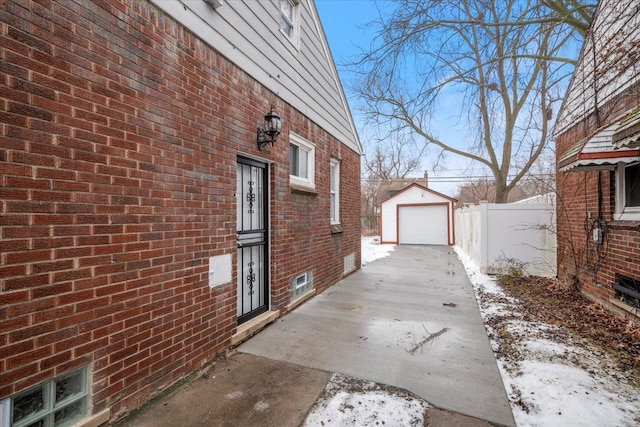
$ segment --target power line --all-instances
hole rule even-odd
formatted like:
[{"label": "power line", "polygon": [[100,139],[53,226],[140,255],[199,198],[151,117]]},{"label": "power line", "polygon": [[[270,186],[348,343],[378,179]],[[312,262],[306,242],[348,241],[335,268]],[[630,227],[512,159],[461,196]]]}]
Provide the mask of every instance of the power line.
[{"label": "power line", "polygon": [[[466,182],[476,180],[487,179],[492,180],[496,178],[492,175],[475,175],[471,176],[428,176],[427,178],[419,177],[392,178],[391,180],[422,180],[426,179],[430,182],[449,182],[453,183],[462,182]],[[548,173],[546,174],[530,174],[522,178],[522,182],[534,178],[541,179],[555,178],[555,173]],[[389,179],[361,177],[361,181],[365,181],[382,182],[389,181]],[[511,179],[515,178],[515,175],[508,175],[506,179]]]}]

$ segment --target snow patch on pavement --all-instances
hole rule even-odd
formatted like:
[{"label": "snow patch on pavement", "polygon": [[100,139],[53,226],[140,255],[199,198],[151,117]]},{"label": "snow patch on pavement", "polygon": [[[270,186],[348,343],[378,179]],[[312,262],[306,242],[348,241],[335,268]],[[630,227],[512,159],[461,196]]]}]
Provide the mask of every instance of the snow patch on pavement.
[{"label": "snow patch on pavement", "polygon": [[[525,321],[518,309],[518,301],[506,295],[493,277],[483,274],[465,253],[455,247],[473,286],[481,313],[496,356],[505,387],[518,427],[553,427],[557,426],[604,427],[628,427],[640,425],[640,391],[626,382],[625,375],[608,358],[606,354],[559,327],[542,323]],[[324,426],[423,426],[425,413],[429,407],[428,403],[402,390],[337,374],[334,374],[323,394],[311,411],[303,425],[307,427]],[[371,339],[385,340],[389,346],[396,345],[411,350],[430,334],[437,333],[437,324],[414,323],[410,329],[413,333],[405,336],[407,324],[401,330],[394,320],[379,320],[378,328],[368,331]],[[395,245],[380,245],[378,238],[368,237],[362,240],[362,265],[388,255]],[[439,339],[452,339],[448,331]]]},{"label": "snow patch on pavement", "polygon": [[361,252],[362,266],[381,258],[388,256],[390,252],[394,250],[395,245],[391,244],[380,244],[380,236],[368,236],[366,237],[362,237]]},{"label": "snow patch on pavement", "polygon": [[319,399],[304,422],[303,427],[329,426],[352,427],[366,427],[379,425],[394,426],[424,426],[424,414],[428,407],[426,402],[402,390],[384,386],[368,381],[359,380],[339,374],[334,374],[325,389],[324,395]]}]

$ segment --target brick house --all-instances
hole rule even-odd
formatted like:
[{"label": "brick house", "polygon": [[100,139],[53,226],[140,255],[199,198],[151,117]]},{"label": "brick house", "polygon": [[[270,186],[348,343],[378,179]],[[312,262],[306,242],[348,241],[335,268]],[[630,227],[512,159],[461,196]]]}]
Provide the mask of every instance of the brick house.
[{"label": "brick house", "polygon": [[[360,266],[360,163],[361,147],[313,1],[132,0],[39,2],[16,0],[1,3],[0,18],[0,426],[28,426],[43,420],[92,426],[115,421],[297,305],[329,287]],[[276,141],[259,146],[258,142],[279,132]]]},{"label": "brick house", "polygon": [[577,286],[587,296],[621,315],[638,320],[640,311],[640,3],[630,0],[602,0],[592,22],[591,31],[586,38],[554,130],[557,149],[557,211],[558,233],[558,277]]}]

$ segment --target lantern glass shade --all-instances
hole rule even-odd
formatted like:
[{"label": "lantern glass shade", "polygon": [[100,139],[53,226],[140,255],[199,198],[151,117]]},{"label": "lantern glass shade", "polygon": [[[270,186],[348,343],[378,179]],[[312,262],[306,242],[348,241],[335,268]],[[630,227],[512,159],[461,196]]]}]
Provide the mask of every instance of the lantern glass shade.
[{"label": "lantern glass shade", "polygon": [[265,145],[270,143],[273,145],[276,140],[282,129],[282,122],[280,117],[276,113],[273,104],[269,113],[264,116],[264,128],[258,126],[257,133],[257,139],[258,149],[261,150]]},{"label": "lantern glass shade", "polygon": [[280,118],[275,112],[274,106],[272,106],[270,112],[265,117],[264,124],[264,128],[266,133],[273,137],[273,136],[278,135],[281,131],[282,127],[282,123]]}]

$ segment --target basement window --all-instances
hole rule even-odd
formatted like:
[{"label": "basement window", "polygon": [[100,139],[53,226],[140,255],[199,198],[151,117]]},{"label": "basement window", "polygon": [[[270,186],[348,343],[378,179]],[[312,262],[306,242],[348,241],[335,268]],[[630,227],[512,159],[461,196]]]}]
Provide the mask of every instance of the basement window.
[{"label": "basement window", "polygon": [[13,427],[49,426],[62,427],[70,426],[85,417],[87,410],[87,370],[85,368],[46,382],[8,398],[0,402],[0,421],[8,422],[8,426]]},{"label": "basement window", "polygon": [[299,297],[305,294],[313,289],[313,275],[311,271],[308,271],[293,278],[291,282],[291,300],[294,300]]},{"label": "basement window", "polygon": [[355,253],[350,253],[343,258],[343,275],[345,275],[351,272],[356,270],[355,263]]},{"label": "basement window", "polygon": [[298,289],[307,285],[308,283],[308,273],[305,273],[301,275],[295,278],[295,288]]},{"label": "basement window", "polygon": [[616,299],[623,302],[632,307],[640,309],[640,281],[618,274],[616,276],[616,283],[613,284]]}]

